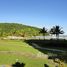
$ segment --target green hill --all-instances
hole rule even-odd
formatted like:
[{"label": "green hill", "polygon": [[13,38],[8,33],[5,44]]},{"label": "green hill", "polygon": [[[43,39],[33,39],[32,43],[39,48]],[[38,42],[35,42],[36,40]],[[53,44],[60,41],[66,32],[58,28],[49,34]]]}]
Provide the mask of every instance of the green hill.
[{"label": "green hill", "polygon": [[29,26],[21,24],[15,23],[0,23],[0,36],[13,36],[11,35],[16,36],[22,36],[23,37],[32,36],[41,35],[39,34],[40,28]]}]

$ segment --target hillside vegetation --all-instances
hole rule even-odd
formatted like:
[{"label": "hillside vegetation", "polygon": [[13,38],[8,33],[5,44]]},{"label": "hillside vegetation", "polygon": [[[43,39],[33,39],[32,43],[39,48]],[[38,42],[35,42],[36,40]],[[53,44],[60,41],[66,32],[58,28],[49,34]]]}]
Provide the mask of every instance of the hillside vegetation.
[{"label": "hillside vegetation", "polygon": [[28,44],[21,40],[0,40],[0,65],[2,67],[1,65],[10,65],[5,67],[11,67],[11,65],[15,63],[18,58],[18,60],[21,64],[22,62],[25,63],[25,67],[44,67],[44,64],[48,64],[50,67],[54,67],[55,65],[49,62],[52,62],[50,61],[49,61],[46,54],[44,54],[41,52],[35,49],[31,46],[28,45]]},{"label": "hillside vegetation", "polygon": [[40,28],[38,28],[34,27],[21,24],[15,23],[0,23],[0,36],[22,36],[23,37],[32,36],[41,35],[39,34]]}]

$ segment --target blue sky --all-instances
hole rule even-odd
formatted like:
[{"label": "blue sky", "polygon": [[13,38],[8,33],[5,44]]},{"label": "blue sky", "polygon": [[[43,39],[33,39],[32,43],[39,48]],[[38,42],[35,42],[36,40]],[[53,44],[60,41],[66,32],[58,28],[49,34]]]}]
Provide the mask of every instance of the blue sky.
[{"label": "blue sky", "polygon": [[55,25],[61,25],[59,26],[63,27],[64,30],[67,34],[66,30],[67,31],[66,27],[67,29],[67,0],[0,0],[0,22],[15,22],[24,24],[34,26],[40,27],[44,27],[44,26],[49,29],[50,28]]}]

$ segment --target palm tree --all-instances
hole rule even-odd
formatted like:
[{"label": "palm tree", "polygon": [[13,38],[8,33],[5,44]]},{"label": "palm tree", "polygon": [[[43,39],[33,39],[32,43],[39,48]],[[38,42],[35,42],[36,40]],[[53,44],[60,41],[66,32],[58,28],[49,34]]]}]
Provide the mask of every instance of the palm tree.
[{"label": "palm tree", "polygon": [[59,39],[59,34],[63,34],[64,32],[60,26],[53,26],[53,28],[51,28],[50,33],[51,34],[55,34],[57,39]]},{"label": "palm tree", "polygon": [[[43,29],[40,30],[40,33],[43,33],[44,38],[47,32],[47,29],[44,26]],[[44,39],[45,39],[45,38]]]}]

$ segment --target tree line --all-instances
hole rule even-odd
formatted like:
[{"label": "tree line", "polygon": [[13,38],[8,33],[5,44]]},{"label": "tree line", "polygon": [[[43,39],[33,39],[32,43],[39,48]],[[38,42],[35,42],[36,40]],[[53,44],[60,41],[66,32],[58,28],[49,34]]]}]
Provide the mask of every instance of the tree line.
[{"label": "tree line", "polygon": [[19,36],[26,37],[39,36],[43,36],[41,35],[45,36],[51,34],[52,35],[56,35],[57,38],[59,38],[59,34],[63,34],[64,32],[61,27],[57,25],[52,27],[49,31],[44,27],[43,28],[39,28],[26,25],[15,23],[0,23],[0,37],[9,36]]},{"label": "tree line", "polygon": [[40,30],[40,33],[43,33],[43,37],[44,36],[48,33],[52,35],[56,35],[56,38],[59,39],[59,34],[64,34],[64,31],[61,29],[63,28],[58,25],[55,26],[53,26],[48,32],[47,30],[44,26],[43,29]]},{"label": "tree line", "polygon": [[9,36],[19,36],[26,37],[30,36],[31,37],[32,36],[36,36],[41,34],[39,34],[40,28],[30,26],[16,23],[0,23],[0,37]]}]

